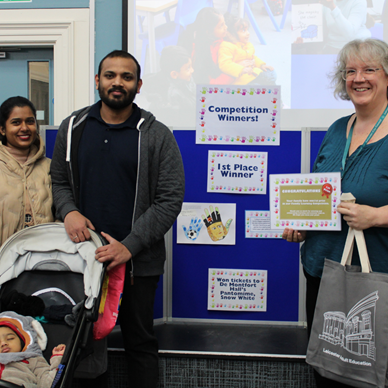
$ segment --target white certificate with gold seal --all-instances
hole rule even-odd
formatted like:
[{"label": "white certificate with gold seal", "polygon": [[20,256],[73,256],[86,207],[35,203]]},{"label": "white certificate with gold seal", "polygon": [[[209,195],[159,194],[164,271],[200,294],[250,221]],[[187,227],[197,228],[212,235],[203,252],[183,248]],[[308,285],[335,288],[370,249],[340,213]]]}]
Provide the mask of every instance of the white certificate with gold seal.
[{"label": "white certificate with gold seal", "polygon": [[337,212],[337,207],[340,201],[341,189],[341,180],[340,173],[312,173],[308,174],[272,174],[269,176],[270,188],[270,203],[271,229],[280,229],[291,228],[297,230],[309,230],[313,231],[322,230],[341,230],[341,215]]}]

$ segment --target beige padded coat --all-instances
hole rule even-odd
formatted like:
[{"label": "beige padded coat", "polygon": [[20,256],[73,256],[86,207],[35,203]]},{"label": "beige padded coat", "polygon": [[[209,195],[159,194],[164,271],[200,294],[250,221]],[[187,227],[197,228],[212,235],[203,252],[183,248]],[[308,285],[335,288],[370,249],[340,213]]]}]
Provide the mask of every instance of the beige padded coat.
[{"label": "beige padded coat", "polygon": [[50,388],[56,375],[58,367],[63,356],[53,356],[50,360],[50,366],[43,357],[34,357],[18,362],[12,362],[6,365],[0,364],[0,375],[1,379],[22,386],[22,385],[26,388]]},{"label": "beige padded coat", "polygon": [[25,195],[27,194],[30,202],[34,220],[36,224],[39,224],[53,221],[52,207],[53,203],[51,186],[50,165],[50,160],[44,156],[45,147],[39,136],[36,141],[31,147],[29,157],[26,163],[22,165],[10,154],[5,146],[0,143],[0,246],[6,241],[6,239],[24,227],[25,221]]}]

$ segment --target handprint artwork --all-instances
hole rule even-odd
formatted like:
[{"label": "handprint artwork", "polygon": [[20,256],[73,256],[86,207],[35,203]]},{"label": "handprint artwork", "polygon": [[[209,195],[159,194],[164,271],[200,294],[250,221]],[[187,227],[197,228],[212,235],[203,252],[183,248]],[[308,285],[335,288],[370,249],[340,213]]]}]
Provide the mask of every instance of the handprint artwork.
[{"label": "handprint artwork", "polygon": [[187,229],[183,224],[182,226],[185,236],[190,240],[195,241],[198,237],[202,227],[202,222],[200,218],[194,217],[196,218],[192,218],[189,226]]},{"label": "handprint artwork", "polygon": [[177,244],[184,244],[229,245],[235,245],[236,233],[234,220],[236,219],[236,205],[224,203],[196,203],[184,202],[182,206],[182,210],[177,219]]},{"label": "handprint artwork", "polygon": [[223,240],[229,232],[230,224],[232,223],[232,219],[228,220],[225,225],[223,225],[218,206],[214,210],[213,206],[209,206],[210,213],[206,208],[204,209],[206,216],[202,214],[202,219],[207,229],[209,236],[212,240],[212,241],[216,241]]}]

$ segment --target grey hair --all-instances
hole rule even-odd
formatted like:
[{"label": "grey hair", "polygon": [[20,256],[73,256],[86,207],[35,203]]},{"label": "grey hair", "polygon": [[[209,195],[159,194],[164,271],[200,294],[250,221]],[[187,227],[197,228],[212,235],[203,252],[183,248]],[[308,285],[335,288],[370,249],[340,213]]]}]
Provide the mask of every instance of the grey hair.
[{"label": "grey hair", "polygon": [[[357,39],[346,44],[341,50],[338,55],[336,63],[336,68],[331,76],[331,83],[334,88],[334,96],[344,100],[350,100],[346,90],[346,82],[342,77],[342,71],[346,69],[347,62],[352,58],[356,58],[367,64],[375,62],[381,65],[386,75],[388,75],[388,44],[381,40],[368,38],[363,40]],[[387,91],[387,98],[388,96],[388,89]]]}]

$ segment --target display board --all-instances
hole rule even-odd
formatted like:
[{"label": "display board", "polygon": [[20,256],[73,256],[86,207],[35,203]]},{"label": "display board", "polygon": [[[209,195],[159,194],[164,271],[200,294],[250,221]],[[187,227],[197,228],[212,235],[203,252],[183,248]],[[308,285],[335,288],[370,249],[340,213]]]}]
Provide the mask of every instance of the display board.
[{"label": "display board", "polygon": [[326,133],[326,131],[311,131],[310,150],[310,172],[312,172],[314,163],[319,151],[321,144]]},{"label": "display board", "polygon": [[[181,151],[185,168],[186,184],[185,202],[212,204],[236,204],[235,227],[235,245],[199,244],[176,244],[177,231],[175,226],[173,252],[173,268],[172,287],[173,291],[172,308],[172,318],[203,319],[277,321],[298,322],[299,294],[299,244],[290,244],[283,240],[274,238],[258,239],[245,237],[245,210],[269,210],[269,195],[236,194],[207,192],[208,150],[239,151],[241,147],[234,146],[195,145],[195,131],[175,131],[174,133]],[[208,310],[208,268],[237,269],[249,271],[262,270],[267,271],[267,287],[266,291],[267,303],[265,311],[253,311],[248,308],[252,301],[243,302],[243,308],[233,311]],[[300,173],[301,149],[301,131],[281,131],[280,146],[249,146],[249,152],[268,152],[268,174],[289,173]]]}]

